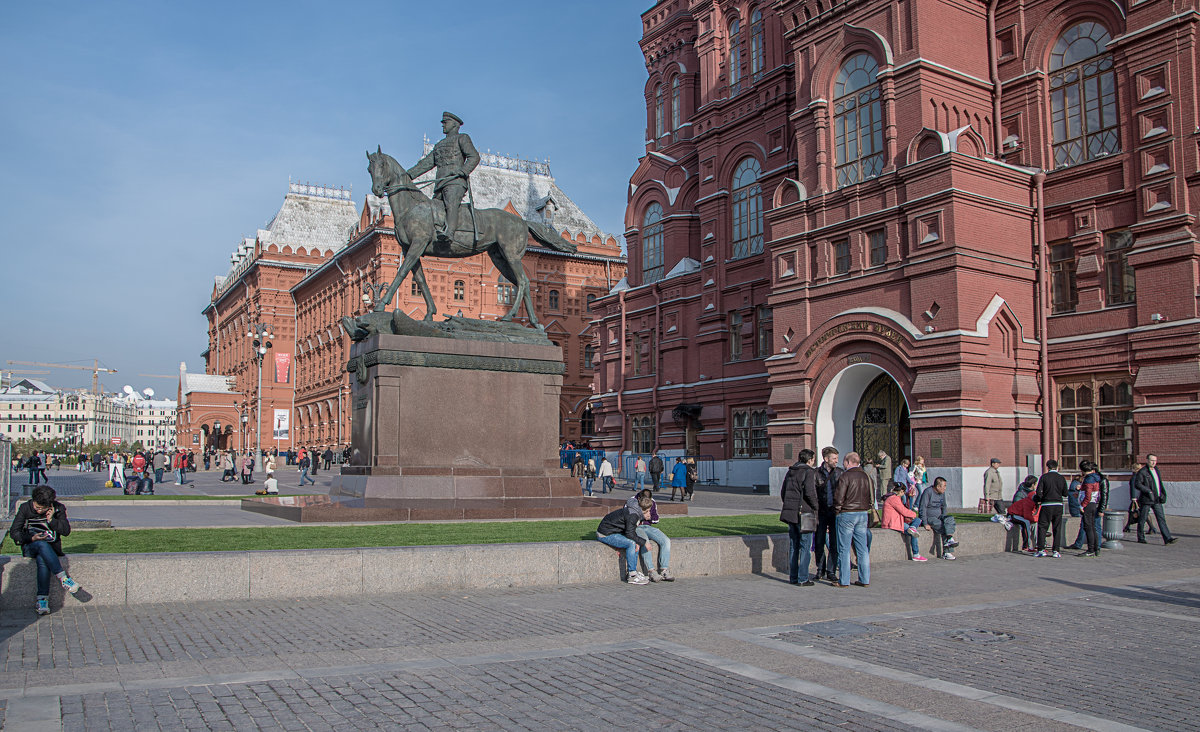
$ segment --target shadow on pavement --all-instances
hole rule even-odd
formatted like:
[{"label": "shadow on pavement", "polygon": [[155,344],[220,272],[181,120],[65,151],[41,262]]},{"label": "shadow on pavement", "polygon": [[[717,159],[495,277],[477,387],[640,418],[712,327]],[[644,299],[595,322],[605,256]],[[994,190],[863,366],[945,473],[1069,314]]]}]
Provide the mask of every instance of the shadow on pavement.
[{"label": "shadow on pavement", "polygon": [[1070,581],[1065,579],[1050,577],[1044,577],[1043,579],[1085,591],[1127,599],[1148,601],[1200,609],[1200,593],[1182,591],[1151,587],[1143,587],[1135,589],[1102,586]]}]

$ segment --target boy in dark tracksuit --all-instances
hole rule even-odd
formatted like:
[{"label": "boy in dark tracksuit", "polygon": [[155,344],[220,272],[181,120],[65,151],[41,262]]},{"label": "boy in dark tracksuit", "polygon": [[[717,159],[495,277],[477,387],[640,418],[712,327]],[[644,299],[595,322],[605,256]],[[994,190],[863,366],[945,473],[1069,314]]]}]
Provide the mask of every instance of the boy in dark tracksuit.
[{"label": "boy in dark tracksuit", "polygon": [[[1046,464],[1047,472],[1042,475],[1038,482],[1034,500],[1040,505],[1037,543],[1038,553],[1034,556],[1041,557],[1052,556],[1056,558],[1060,557],[1063,502],[1067,496],[1068,488],[1065,478],[1057,472],[1058,464],[1056,460],[1047,460]],[[1046,532],[1048,527],[1052,528],[1053,534],[1052,552],[1048,554],[1045,550],[1046,540]]]}]

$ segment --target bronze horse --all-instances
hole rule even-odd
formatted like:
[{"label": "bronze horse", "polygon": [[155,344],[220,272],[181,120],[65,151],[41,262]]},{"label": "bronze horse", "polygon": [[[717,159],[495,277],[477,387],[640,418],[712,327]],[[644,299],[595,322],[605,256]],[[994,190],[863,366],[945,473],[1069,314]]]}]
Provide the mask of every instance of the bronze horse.
[{"label": "bronze horse", "polygon": [[460,227],[449,241],[435,239],[434,202],[415,186],[406,169],[377,147],[377,153],[367,153],[373,195],[388,198],[395,225],[395,236],[404,255],[402,264],[386,293],[375,305],[374,311],[383,313],[393,299],[406,276],[411,272],[422,293],[426,306],[425,320],[430,322],[437,311],[419,260],[424,256],[463,258],[486,252],[502,275],[518,287],[511,309],[499,320],[510,322],[523,302],[530,322],[540,328],[534,310],[531,291],[521,262],[530,236],[543,245],[560,252],[574,253],[577,246],[546,224],[527,221],[502,209],[477,209],[473,217],[465,211],[459,218]]}]

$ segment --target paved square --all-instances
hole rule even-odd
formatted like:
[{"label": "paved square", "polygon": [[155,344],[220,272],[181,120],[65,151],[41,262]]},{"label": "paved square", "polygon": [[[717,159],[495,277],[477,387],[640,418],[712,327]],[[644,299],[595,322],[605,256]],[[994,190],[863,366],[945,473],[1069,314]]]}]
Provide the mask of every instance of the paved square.
[{"label": "paved square", "polygon": [[474,729],[716,729],[1159,730],[1200,729],[1200,688],[1194,670],[1200,644],[1200,520],[1176,520],[1182,540],[1176,546],[1138,545],[1094,559],[1037,560],[1017,554],[938,562],[878,565],[870,588],[793,587],[774,574],[685,580],[641,587],[617,584],[262,602],[199,603],[112,607],[71,604],[46,618],[12,611],[0,620],[0,720],[15,730]]}]

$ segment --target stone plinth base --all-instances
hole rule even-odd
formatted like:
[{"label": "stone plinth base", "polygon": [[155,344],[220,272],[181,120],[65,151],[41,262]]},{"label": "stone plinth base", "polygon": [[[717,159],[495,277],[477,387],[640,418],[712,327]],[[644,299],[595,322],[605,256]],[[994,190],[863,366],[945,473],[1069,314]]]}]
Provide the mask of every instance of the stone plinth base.
[{"label": "stone plinth base", "polygon": [[[582,496],[545,498],[404,499],[348,498],[339,499],[327,496],[287,496],[243,499],[241,509],[299,522],[432,521],[515,519],[599,518],[624,504],[628,494],[609,494],[613,497],[586,497]],[[684,504],[659,503],[659,515],[684,515],[688,511]]]}]

